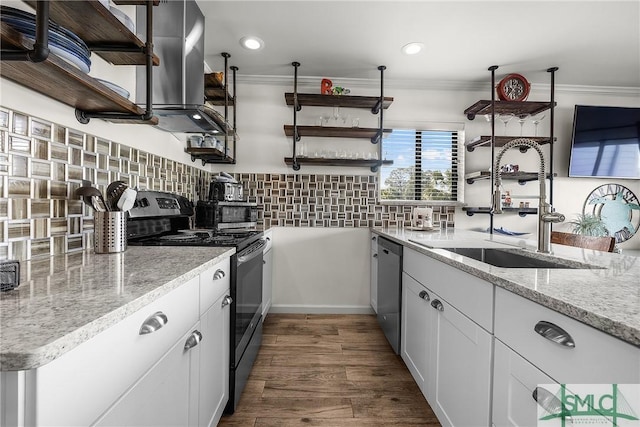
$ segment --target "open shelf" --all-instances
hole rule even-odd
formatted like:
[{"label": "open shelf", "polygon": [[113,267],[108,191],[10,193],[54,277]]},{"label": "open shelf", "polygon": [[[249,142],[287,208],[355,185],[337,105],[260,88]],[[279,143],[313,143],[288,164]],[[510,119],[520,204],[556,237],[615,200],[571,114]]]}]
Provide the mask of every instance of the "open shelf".
[{"label": "open shelf", "polygon": [[[85,42],[91,51],[93,51],[108,62],[115,65],[146,65],[146,56],[143,50],[145,44],[123,24],[99,1],[73,0],[75,1],[49,1],[49,11],[51,20],[73,32]],[[119,4],[145,4],[145,1],[125,2],[118,1]],[[24,1],[35,9],[37,1],[31,0]],[[154,53],[153,58],[153,65],[159,65],[160,60]],[[122,51],[101,50],[105,47],[116,47]]]},{"label": "open shelf", "polygon": [[[494,147],[501,147],[505,145],[509,142],[515,139],[524,138],[532,140],[536,142],[540,145],[544,145],[550,142],[550,137],[541,137],[519,136],[516,137],[512,136],[496,136],[495,138]],[[472,140],[465,142],[465,146],[468,152],[472,152],[475,148],[484,146],[489,147],[491,146],[491,136],[478,136]],[[558,140],[555,137],[554,140]]]},{"label": "open shelf", "polygon": [[[312,166],[341,166],[364,167],[377,167],[381,165],[389,165],[393,164],[393,160],[382,160],[348,159],[319,158],[296,157],[297,163]],[[285,157],[284,161],[289,166],[293,165],[293,157]]]},{"label": "open shelf", "polygon": [[217,73],[211,73],[209,74],[205,74],[205,101],[209,102],[211,105],[220,106],[225,106],[225,95],[227,98],[227,106],[235,106],[235,100],[233,96],[231,96],[225,88],[221,75]]},{"label": "open shelf", "polygon": [[[298,106],[340,107],[351,108],[367,108],[373,110],[379,103],[380,97],[370,96],[333,95],[312,94],[298,93]],[[294,106],[294,93],[285,93],[285,99],[288,106]],[[383,108],[387,110],[395,98],[392,97],[384,97]]]},{"label": "open shelf", "polygon": [[[35,63],[28,61],[3,61],[0,69],[0,73],[3,77],[48,96],[65,104],[86,112],[111,112],[144,115],[144,110],[129,100],[119,95],[90,76],[77,69],[55,55],[51,54],[44,62]],[[33,44],[23,36],[5,23],[0,24],[0,34],[4,48],[31,49]],[[158,120],[154,117],[150,121],[134,120],[128,120],[127,123],[134,123],[157,124]]]},{"label": "open shelf", "polygon": [[[530,181],[536,181],[538,178],[538,173],[534,172],[505,172],[500,174],[502,180],[516,180],[519,184],[523,184]],[[465,174],[465,179],[468,184],[473,184],[475,181],[489,179],[491,176],[491,172],[487,171],[478,171]],[[550,173],[547,174],[547,179],[551,177]]]},{"label": "open shelf", "polygon": [[[361,138],[374,138],[380,130],[376,128],[360,128],[338,127],[312,126],[297,126],[298,132],[298,136],[325,137]],[[294,133],[294,125],[284,125],[284,131],[287,136],[292,137]],[[393,129],[384,129],[384,133],[390,133]]]},{"label": "open shelf", "polygon": [[[530,208],[508,207],[503,207],[501,211],[508,212],[516,213],[520,216],[523,217],[529,214],[537,214],[538,210],[537,208]],[[462,210],[465,211],[468,216],[472,216],[475,214],[491,214],[491,207],[463,207]]]},{"label": "open shelf", "polygon": [[192,162],[198,159],[202,160],[202,164],[204,165],[207,163],[218,163],[235,164],[235,160],[231,157],[227,156],[221,151],[217,149],[213,148],[203,148],[189,147],[185,148],[185,152],[191,155]]},{"label": "open shelf", "polygon": [[[519,101],[499,101],[495,100],[495,114],[513,113],[516,116],[524,114],[535,115],[551,108],[551,102]],[[474,120],[477,115],[491,114],[491,100],[480,100],[465,110],[464,113],[469,120]]]}]

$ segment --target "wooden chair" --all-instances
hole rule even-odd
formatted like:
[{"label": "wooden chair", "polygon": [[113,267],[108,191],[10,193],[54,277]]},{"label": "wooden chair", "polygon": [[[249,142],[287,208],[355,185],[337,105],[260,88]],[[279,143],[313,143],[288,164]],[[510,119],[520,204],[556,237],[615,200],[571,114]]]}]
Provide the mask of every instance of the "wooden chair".
[{"label": "wooden chair", "polygon": [[603,237],[587,236],[570,233],[559,232],[557,231],[551,231],[551,243],[553,243],[602,251],[613,252],[616,242],[614,237],[607,236]]}]

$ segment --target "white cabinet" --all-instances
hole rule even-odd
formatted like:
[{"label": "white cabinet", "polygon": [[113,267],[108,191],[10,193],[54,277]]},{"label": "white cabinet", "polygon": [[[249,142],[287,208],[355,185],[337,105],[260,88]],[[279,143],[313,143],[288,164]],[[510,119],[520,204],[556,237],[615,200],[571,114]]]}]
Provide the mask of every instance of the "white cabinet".
[{"label": "white cabinet", "polygon": [[564,384],[640,384],[640,348],[624,342],[618,339],[501,288],[496,288],[495,336],[504,343],[559,383]]},{"label": "white cabinet", "polygon": [[[55,360],[35,370],[6,373],[24,378],[27,390],[23,409],[26,425],[59,426],[90,426],[139,379],[179,342],[183,346],[182,338],[198,322],[198,278],[196,277],[177,288]],[[143,325],[153,325],[155,332],[140,334]],[[81,395],[83,404],[77,403]]]},{"label": "white cabinet", "polygon": [[229,383],[230,307],[231,299],[229,295],[229,279],[230,265],[228,259],[200,276],[202,313],[200,321],[203,339],[200,345],[199,406],[199,427],[216,426],[221,417],[228,399]]},{"label": "white cabinet", "polygon": [[495,339],[494,344],[494,375],[493,398],[493,424],[497,427],[526,427],[535,426],[538,421],[537,415],[538,406],[534,397],[534,393],[539,384],[551,384],[555,382],[540,370],[509,348],[499,340]]},{"label": "white cabinet", "polygon": [[262,321],[264,321],[272,303],[273,272],[273,252],[272,248],[273,238],[273,233],[271,229],[264,232],[264,239],[266,244],[263,255],[263,282],[262,315]]},{"label": "white cabinet", "polygon": [[378,274],[378,235],[371,233],[371,237],[370,241],[371,247],[370,251],[371,255],[370,260],[370,300],[371,306],[377,314],[377,292],[378,282],[377,278]]},{"label": "white cabinet", "polygon": [[481,426],[490,424],[491,380],[492,346],[492,336],[486,331],[436,294],[434,292],[430,303],[438,312],[432,328],[431,361],[429,372],[433,375],[430,383],[431,391],[426,394],[431,397],[430,405],[443,426]]},{"label": "white cabinet", "polygon": [[96,426],[167,426],[197,426],[198,414],[197,398],[198,392],[199,344],[201,336],[196,323],[188,334],[182,337],[165,356],[124,394],[95,425]]},{"label": "white cabinet", "polygon": [[[471,317],[457,309],[456,306],[468,307],[467,297],[452,288],[456,287],[467,288],[481,306],[471,308],[472,315],[483,322],[487,322],[487,309],[491,319],[493,289],[491,285],[476,278],[468,281],[463,272],[451,271],[451,267],[406,248],[404,254],[402,326],[403,333],[402,346],[402,357],[442,425],[447,426],[477,426],[490,424],[492,344],[492,335]],[[451,297],[451,303],[433,289],[437,288]]]},{"label": "white cabinet", "polygon": [[634,346],[501,288],[496,288],[495,307],[495,349],[493,403],[493,421],[496,426],[524,426],[535,425],[538,408],[533,394],[547,393],[544,388],[537,390],[538,384],[640,384],[640,348]]},{"label": "white cabinet", "polygon": [[401,356],[423,394],[430,401],[428,383],[430,379],[431,331],[436,313],[429,304],[431,296],[424,287],[409,275],[403,272],[402,281],[402,293]]},{"label": "white cabinet", "polygon": [[228,258],[198,276],[191,279],[51,362],[35,370],[2,372],[0,376],[0,426],[129,426],[215,426],[220,419],[228,397],[229,352],[230,338],[229,304],[230,264]]}]

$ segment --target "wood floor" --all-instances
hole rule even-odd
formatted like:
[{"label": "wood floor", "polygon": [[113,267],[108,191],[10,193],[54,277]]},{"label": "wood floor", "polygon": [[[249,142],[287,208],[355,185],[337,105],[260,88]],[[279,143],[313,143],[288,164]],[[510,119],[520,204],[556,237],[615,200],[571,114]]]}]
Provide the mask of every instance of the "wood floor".
[{"label": "wood floor", "polygon": [[264,324],[262,346],[236,411],[232,416],[223,416],[218,426],[256,426],[265,427],[314,426],[348,427],[387,426],[441,426],[400,357],[395,355],[378,325],[374,315],[325,315],[269,314]]}]

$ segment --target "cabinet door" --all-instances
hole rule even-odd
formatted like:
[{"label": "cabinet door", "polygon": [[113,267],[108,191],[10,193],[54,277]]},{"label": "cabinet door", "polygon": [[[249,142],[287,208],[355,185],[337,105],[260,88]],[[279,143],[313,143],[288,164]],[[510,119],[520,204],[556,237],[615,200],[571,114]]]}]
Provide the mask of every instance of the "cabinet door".
[{"label": "cabinet door", "polygon": [[199,426],[216,426],[228,401],[229,379],[230,301],[229,295],[225,294],[217,300],[201,318],[201,328],[203,337],[200,350],[200,381],[199,404]]},{"label": "cabinet door", "polygon": [[371,239],[370,278],[370,300],[371,306],[376,314],[377,312],[377,290],[378,282],[377,278],[378,274],[378,262],[377,235],[372,235]]},{"label": "cabinet door", "polygon": [[429,400],[427,383],[431,379],[428,371],[430,363],[430,355],[429,346],[430,332],[435,314],[429,304],[429,292],[419,283],[409,275],[403,272],[402,309],[402,320],[401,329],[402,333],[401,344],[401,356],[424,396]]},{"label": "cabinet door", "polygon": [[[198,328],[200,324],[196,324],[193,328],[178,341],[165,355],[159,362],[155,365],[122,396],[97,422],[95,426],[195,426],[197,422],[197,407],[194,403],[198,392],[199,345],[186,350],[185,345],[188,339]],[[99,383],[94,386],[99,387]]]},{"label": "cabinet door", "polygon": [[494,375],[493,398],[493,423],[496,427],[511,426],[527,427],[536,425],[538,408],[533,392],[539,384],[550,384],[555,383],[552,379],[509,348],[499,340],[495,339],[494,344]]},{"label": "cabinet door", "polygon": [[262,320],[263,322],[268,312],[271,305],[272,299],[272,282],[273,260],[273,250],[269,249],[264,253],[263,258],[263,291]]},{"label": "cabinet door", "polygon": [[481,327],[450,305],[436,294],[431,294],[430,304],[437,313],[431,332],[431,365],[429,372],[435,373],[434,381],[428,381],[431,388],[429,401],[442,426],[488,426],[490,421],[491,370],[492,356],[492,336]]}]

